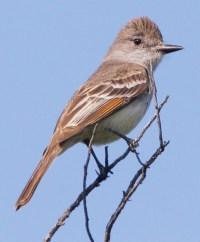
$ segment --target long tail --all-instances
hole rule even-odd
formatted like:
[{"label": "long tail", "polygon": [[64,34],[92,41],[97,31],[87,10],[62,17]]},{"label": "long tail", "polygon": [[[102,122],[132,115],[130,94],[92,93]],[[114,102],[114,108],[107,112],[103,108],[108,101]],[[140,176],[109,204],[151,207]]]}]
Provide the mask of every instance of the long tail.
[{"label": "long tail", "polygon": [[34,171],[32,175],[28,181],[26,185],[18,199],[16,203],[16,210],[17,210],[22,206],[23,206],[29,202],[33,195],[40,181],[47,170],[53,161],[54,159],[59,153],[58,149],[54,148],[51,153],[49,149],[48,148],[45,152],[42,159],[41,160]]}]

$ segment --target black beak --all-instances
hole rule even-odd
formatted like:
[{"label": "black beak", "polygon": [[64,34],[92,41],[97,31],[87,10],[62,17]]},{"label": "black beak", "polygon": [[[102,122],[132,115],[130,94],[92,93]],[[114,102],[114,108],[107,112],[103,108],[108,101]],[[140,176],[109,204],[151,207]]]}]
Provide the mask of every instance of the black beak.
[{"label": "black beak", "polygon": [[177,51],[182,50],[183,48],[182,46],[176,45],[164,44],[162,45],[157,47],[157,50],[163,52],[161,53],[166,54]]}]

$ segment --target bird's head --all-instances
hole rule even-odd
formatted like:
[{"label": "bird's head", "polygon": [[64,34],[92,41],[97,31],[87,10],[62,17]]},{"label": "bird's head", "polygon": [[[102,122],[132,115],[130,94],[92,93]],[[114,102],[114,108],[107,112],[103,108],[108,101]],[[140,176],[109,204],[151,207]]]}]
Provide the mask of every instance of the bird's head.
[{"label": "bird's head", "polygon": [[104,60],[109,60],[109,59],[135,63],[140,64],[144,66],[150,65],[154,69],[160,61],[163,55],[169,53],[183,49],[183,47],[176,45],[172,45],[164,44],[162,35],[157,25],[151,20],[147,17],[140,17],[129,21],[127,25],[120,31],[118,35]]}]

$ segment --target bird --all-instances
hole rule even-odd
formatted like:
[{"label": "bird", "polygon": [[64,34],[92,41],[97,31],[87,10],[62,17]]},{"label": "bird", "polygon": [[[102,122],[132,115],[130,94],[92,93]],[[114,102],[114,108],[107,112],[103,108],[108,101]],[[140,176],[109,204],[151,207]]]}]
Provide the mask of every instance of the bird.
[{"label": "bird", "polygon": [[183,46],[175,45],[165,44],[161,33],[157,24],[148,17],[138,17],[131,20],[121,29],[98,68],[91,76],[74,94],[64,109],[57,121],[51,140],[45,149],[39,162],[19,197],[16,203],[16,210],[28,203],[32,197],[38,185],[45,173],[56,157],[60,155],[72,146],[80,142],[87,143],[90,139],[92,135],[94,127],[96,126],[96,131],[93,140],[93,145],[101,145],[110,143],[120,138],[119,136],[108,130],[111,129],[125,135],[135,128],[145,114],[150,104],[153,94],[154,80],[153,73],[165,54],[177,51],[182,50]]}]

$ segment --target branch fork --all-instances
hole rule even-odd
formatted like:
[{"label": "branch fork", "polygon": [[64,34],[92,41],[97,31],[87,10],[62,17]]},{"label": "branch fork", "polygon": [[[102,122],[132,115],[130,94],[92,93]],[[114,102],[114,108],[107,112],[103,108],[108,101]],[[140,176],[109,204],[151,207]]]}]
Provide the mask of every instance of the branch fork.
[{"label": "branch fork", "polygon": [[[163,139],[160,112],[165,104],[168,102],[169,96],[166,97],[160,105],[158,105],[157,94],[156,90],[154,90],[155,113],[150,120],[145,126],[142,130],[139,135],[136,139],[132,139],[110,128],[109,131],[117,135],[121,138],[127,143],[127,147],[123,154],[121,155],[113,161],[109,162],[108,148],[109,147],[105,146],[105,158],[103,166],[96,156],[92,148],[92,144],[98,124],[95,125],[93,131],[90,141],[87,143],[88,147],[88,153],[86,161],[84,165],[83,189],[71,205],[65,210],[63,214],[58,220],[56,224],[52,227],[43,241],[46,242],[50,242],[55,234],[61,226],[63,226],[65,222],[70,216],[73,211],[83,202],[85,222],[86,231],[88,235],[90,242],[95,242],[95,241],[90,230],[89,221],[89,217],[86,197],[104,181],[109,177],[109,173],[113,174],[113,170],[116,165],[127,157],[130,153],[134,153],[137,160],[141,165],[139,169],[132,178],[127,188],[123,193],[123,195],[118,205],[109,220],[106,226],[105,231],[104,238],[104,242],[110,242],[112,228],[118,218],[120,214],[123,210],[133,194],[137,189],[141,185],[145,179],[147,175],[147,170],[164,151],[170,141],[164,141]],[[144,136],[144,135],[154,122],[157,121],[158,130],[159,146],[148,159],[144,163],[140,158],[140,156],[136,149],[139,145],[140,141]],[[93,156],[98,168],[97,175],[96,179],[87,186],[87,178],[88,168],[91,156]]]}]

